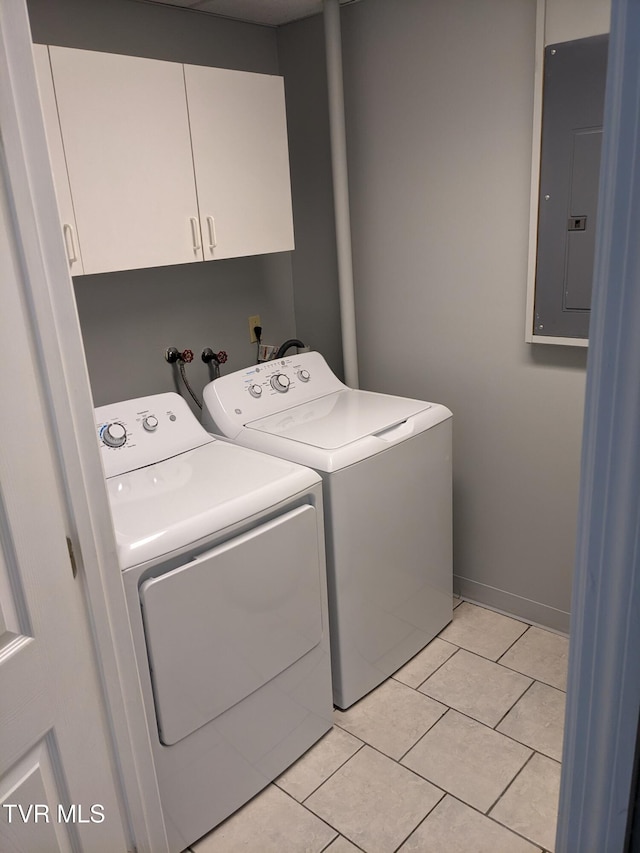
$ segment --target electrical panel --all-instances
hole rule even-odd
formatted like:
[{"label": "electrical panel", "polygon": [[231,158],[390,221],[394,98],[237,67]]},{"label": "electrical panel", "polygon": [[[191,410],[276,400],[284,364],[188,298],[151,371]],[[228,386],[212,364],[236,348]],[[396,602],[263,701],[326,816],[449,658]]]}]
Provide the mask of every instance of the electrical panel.
[{"label": "electrical panel", "polygon": [[540,184],[534,320],[534,335],[579,338],[588,338],[593,270],[608,43],[608,34],[548,46],[545,50]]}]

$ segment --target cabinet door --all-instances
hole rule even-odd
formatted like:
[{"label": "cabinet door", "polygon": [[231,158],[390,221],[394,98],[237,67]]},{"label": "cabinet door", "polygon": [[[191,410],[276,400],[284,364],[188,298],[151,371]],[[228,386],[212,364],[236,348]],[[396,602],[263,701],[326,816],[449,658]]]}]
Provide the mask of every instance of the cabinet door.
[{"label": "cabinet door", "polygon": [[84,272],[75,218],[60,128],[47,46],[40,44],[33,44],[33,51],[39,91],[58,206],[70,271],[73,276]]},{"label": "cabinet door", "polygon": [[85,273],[93,273],[188,262],[202,259],[183,74],[181,64],[128,56],[50,46],[53,79]]},{"label": "cabinet door", "polygon": [[185,76],[205,260],[291,250],[294,246],[286,119],[283,81],[281,77],[208,67],[186,65]]}]

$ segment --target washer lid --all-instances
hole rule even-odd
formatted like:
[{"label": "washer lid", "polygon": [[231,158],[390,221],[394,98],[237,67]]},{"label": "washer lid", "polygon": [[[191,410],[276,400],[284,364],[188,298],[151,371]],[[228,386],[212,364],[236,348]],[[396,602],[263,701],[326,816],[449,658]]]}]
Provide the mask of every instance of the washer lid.
[{"label": "washer lid", "polygon": [[271,435],[275,435],[326,450],[334,450],[387,430],[415,415],[432,407],[430,403],[372,392],[346,389],[319,398],[247,424],[247,428]]},{"label": "washer lid", "polygon": [[164,461],[110,478],[106,481],[116,536],[120,564],[123,569],[160,557],[245,519],[320,482],[318,475],[307,468],[235,445],[214,440],[207,444]]}]

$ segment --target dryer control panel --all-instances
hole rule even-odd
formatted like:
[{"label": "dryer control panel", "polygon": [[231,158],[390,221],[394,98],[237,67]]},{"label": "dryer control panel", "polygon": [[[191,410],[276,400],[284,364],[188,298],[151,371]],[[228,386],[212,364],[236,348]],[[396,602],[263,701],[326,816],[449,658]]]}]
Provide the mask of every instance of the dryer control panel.
[{"label": "dryer control panel", "polygon": [[129,400],[96,408],[95,413],[97,433],[105,474],[108,478],[162,461],[214,440],[204,429],[183,399],[175,391]]},{"label": "dryer control panel", "polygon": [[320,353],[308,352],[259,364],[216,379],[204,388],[203,424],[206,428],[230,438],[235,437],[243,426],[251,421],[271,415],[347,388],[334,374]]}]

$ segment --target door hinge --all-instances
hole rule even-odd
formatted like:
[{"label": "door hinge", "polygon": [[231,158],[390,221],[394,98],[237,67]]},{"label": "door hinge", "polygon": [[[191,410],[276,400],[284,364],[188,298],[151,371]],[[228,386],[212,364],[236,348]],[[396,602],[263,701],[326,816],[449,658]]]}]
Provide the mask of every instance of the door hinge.
[{"label": "door hinge", "polygon": [[72,542],[70,538],[67,535],[66,539],[71,567],[72,569],[72,573],[74,580],[77,576],[77,565]]}]

